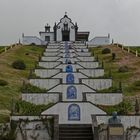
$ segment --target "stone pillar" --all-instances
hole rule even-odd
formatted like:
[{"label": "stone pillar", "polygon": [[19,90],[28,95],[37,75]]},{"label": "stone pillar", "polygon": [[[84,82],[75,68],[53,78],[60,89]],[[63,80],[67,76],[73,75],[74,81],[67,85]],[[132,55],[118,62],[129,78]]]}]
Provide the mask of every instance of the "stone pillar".
[{"label": "stone pillar", "polygon": [[130,52],[130,48],[128,46],[128,54]]},{"label": "stone pillar", "polygon": [[59,140],[59,117],[60,116],[56,115],[54,117],[54,127],[53,140]]},{"label": "stone pillar", "polygon": [[124,128],[122,124],[109,124],[108,127],[108,140],[124,140]]},{"label": "stone pillar", "polygon": [[7,48],[5,46],[5,52],[7,52]]},{"label": "stone pillar", "polygon": [[108,121],[108,126],[107,131],[108,137],[107,135],[108,139],[109,140],[124,140],[124,128],[122,122],[121,124],[121,120],[117,117],[117,112],[114,112],[113,111],[112,116]]},{"label": "stone pillar", "polygon": [[136,57],[138,57],[138,51],[136,49]]},{"label": "stone pillar", "polygon": [[92,118],[92,125],[93,135],[93,139],[95,140],[99,140],[99,136],[98,127],[97,119],[95,115],[93,115]]}]

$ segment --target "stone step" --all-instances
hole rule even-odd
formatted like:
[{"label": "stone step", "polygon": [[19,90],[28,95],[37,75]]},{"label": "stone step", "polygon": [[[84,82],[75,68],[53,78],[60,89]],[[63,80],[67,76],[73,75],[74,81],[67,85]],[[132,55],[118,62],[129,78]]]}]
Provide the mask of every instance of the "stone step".
[{"label": "stone step", "polygon": [[59,125],[59,140],[93,140],[93,134],[91,125],[83,125],[73,124],[70,124],[66,125]]},{"label": "stone step", "polygon": [[58,139],[61,140],[93,140],[93,137],[86,137],[88,136],[84,137],[82,137],[78,136],[80,137],[76,137],[72,136],[74,137],[62,137]]},{"label": "stone step", "polygon": [[[82,130],[78,129],[73,129],[69,130],[71,129],[66,129],[64,130],[60,129],[59,132],[62,133],[88,133],[89,131],[89,129]],[[90,131],[91,131],[91,130],[90,129]]]},{"label": "stone step", "polygon": [[77,133],[73,133],[69,132],[70,133],[59,133],[59,137],[63,137],[68,136],[66,137],[77,136],[83,136],[81,137],[86,136],[91,136],[92,138],[93,134],[91,132],[87,133],[83,133],[81,132]]}]

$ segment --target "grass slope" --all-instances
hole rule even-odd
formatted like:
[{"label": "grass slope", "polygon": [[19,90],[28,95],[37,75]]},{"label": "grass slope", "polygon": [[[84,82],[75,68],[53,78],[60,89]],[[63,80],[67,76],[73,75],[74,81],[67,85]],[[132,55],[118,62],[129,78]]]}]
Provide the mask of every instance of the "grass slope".
[{"label": "grass slope", "polygon": [[[124,50],[114,45],[109,45],[111,46],[97,47],[99,48],[94,48],[90,51],[94,52],[95,56],[99,55],[98,56],[99,60],[103,61],[104,62],[105,74],[106,75],[108,75],[109,71],[111,70],[113,82],[113,86],[119,86],[119,82],[123,82],[122,83],[123,94],[126,96],[135,96],[133,95],[139,96],[140,94],[140,57],[136,57],[135,55]],[[105,48],[110,48],[112,52],[116,54],[116,59],[114,60],[112,60],[112,54],[102,54],[102,50]],[[124,66],[126,65],[128,67],[129,71],[127,72],[119,72],[118,70],[120,66]]]},{"label": "grass slope", "polygon": [[[20,93],[20,89],[22,85],[24,79],[26,80],[28,76],[29,72],[29,70],[35,66],[35,62],[38,61],[38,56],[42,53],[44,49],[40,47],[32,46],[17,46],[9,50],[5,53],[0,54],[0,79],[6,80],[9,84],[6,86],[0,86],[0,118],[2,118],[5,114],[7,115],[11,108],[11,102],[12,98],[16,100],[19,98]],[[26,70],[17,70],[12,68],[11,65],[14,60],[23,60],[25,63],[27,67]]]}]

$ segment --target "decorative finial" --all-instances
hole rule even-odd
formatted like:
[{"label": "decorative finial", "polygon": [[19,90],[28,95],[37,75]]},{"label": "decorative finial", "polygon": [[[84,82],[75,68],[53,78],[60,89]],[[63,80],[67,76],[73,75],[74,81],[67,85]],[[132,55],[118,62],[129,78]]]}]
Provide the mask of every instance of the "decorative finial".
[{"label": "decorative finial", "polygon": [[67,12],[65,12],[65,15],[67,15]]}]

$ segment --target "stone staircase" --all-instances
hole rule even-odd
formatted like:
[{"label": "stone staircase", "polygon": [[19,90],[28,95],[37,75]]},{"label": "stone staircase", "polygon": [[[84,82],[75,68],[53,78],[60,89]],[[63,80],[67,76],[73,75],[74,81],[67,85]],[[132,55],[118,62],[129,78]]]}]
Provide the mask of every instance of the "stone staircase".
[{"label": "stone staircase", "polygon": [[66,125],[59,125],[59,140],[93,140],[93,136],[92,127],[91,125],[87,125],[83,124],[85,125],[79,124],[68,124],[70,125],[64,124]]}]

